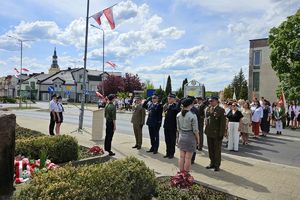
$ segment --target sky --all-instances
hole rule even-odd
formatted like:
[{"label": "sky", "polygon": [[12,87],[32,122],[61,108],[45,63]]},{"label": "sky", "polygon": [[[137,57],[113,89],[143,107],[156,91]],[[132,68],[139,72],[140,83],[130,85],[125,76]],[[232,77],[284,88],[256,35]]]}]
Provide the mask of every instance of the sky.
[{"label": "sky", "polygon": [[[165,87],[167,76],[171,75],[173,91],[181,86],[183,79],[196,80],[205,85],[207,90],[217,91],[221,90],[230,83],[234,76],[242,68],[248,79],[249,47],[249,39],[267,38],[270,28],[277,26],[289,16],[295,14],[300,7],[300,0],[143,0],[90,0],[89,16],[115,4],[113,11],[116,28],[111,30],[106,19],[102,17],[102,23],[100,27],[91,17],[88,24],[93,24],[103,29],[105,33],[105,61],[113,61],[118,67],[114,70],[106,64],[105,71],[119,71],[123,73],[129,73],[138,74],[142,81],[149,80],[157,87]],[[23,44],[23,67],[27,68],[36,73],[48,71],[52,61],[53,50],[56,46],[58,57],[58,63],[61,69],[66,69],[70,67],[83,67],[86,9],[86,0],[9,0],[11,1],[0,1],[0,76],[15,74],[14,68],[20,68],[20,43],[8,36],[29,40]],[[87,64],[87,68],[102,70],[102,31],[89,25]]]}]

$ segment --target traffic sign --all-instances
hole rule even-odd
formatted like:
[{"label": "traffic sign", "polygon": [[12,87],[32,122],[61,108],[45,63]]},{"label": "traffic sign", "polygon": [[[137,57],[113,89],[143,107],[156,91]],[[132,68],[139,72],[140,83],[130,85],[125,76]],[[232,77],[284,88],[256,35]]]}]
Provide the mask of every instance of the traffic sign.
[{"label": "traffic sign", "polygon": [[55,89],[53,86],[48,86],[48,93],[54,93]]}]

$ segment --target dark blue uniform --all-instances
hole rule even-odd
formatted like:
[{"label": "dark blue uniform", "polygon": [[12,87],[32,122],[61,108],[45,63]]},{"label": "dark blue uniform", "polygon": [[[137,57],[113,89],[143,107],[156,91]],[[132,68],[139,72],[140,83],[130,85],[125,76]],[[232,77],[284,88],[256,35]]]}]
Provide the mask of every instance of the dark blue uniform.
[{"label": "dark blue uniform", "polygon": [[149,151],[155,153],[157,153],[159,145],[159,131],[161,126],[162,120],[162,115],[163,109],[162,104],[158,103],[155,104],[151,102],[150,104],[148,99],[147,101],[144,102],[143,107],[148,110],[148,116],[146,124],[148,125],[151,142],[151,147]]},{"label": "dark blue uniform", "polygon": [[175,153],[176,138],[177,124],[176,117],[178,113],[179,113],[181,109],[180,106],[182,104],[178,103],[173,103],[175,104],[167,105],[164,111],[165,113],[164,127],[164,131],[166,147],[166,155],[165,157],[173,158]]}]

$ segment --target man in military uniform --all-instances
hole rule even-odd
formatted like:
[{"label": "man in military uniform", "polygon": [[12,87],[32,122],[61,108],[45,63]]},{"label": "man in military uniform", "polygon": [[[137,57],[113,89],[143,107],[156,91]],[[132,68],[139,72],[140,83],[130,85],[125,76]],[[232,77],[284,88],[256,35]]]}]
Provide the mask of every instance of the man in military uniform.
[{"label": "man in military uniform", "polygon": [[142,128],[145,122],[145,109],[142,107],[141,102],[141,98],[139,97],[138,96],[135,100],[135,104],[133,107],[133,112],[131,120],[132,125],[133,123],[133,128],[135,136],[136,142],[135,146],[131,147],[134,148],[141,149],[142,143]]},{"label": "man in military uniform", "polygon": [[108,151],[110,156],[114,156],[115,154],[115,153],[111,151],[111,145],[114,133],[116,129],[116,108],[113,102],[115,98],[115,95],[111,94],[106,98],[108,98],[108,102],[105,108],[106,127],[106,132],[104,148],[105,148],[105,151]]},{"label": "man in military uniform", "polygon": [[214,167],[214,171],[218,171],[220,170],[221,158],[221,152],[222,140],[225,133],[226,120],[225,115],[225,110],[218,105],[219,104],[218,99],[217,97],[212,97],[210,100],[210,105],[206,110],[206,122],[205,133],[207,136],[208,150],[210,161],[210,165],[205,168],[209,169],[213,169]]},{"label": "man in military uniform", "polygon": [[180,112],[181,108],[180,109],[181,103],[182,102],[175,103],[176,101],[176,95],[172,94],[169,94],[168,97],[168,103],[165,104],[163,108],[165,114],[165,118],[163,128],[164,126],[164,131],[166,147],[166,155],[163,157],[171,159],[174,157],[175,151],[176,140],[177,122],[176,117],[179,112]]},{"label": "man in military uniform", "polygon": [[203,145],[203,130],[204,126],[205,112],[206,105],[205,105],[202,97],[197,97],[197,104],[195,105],[198,110],[199,117],[198,120],[199,133],[200,139],[200,143],[198,149],[200,151],[202,151]]},{"label": "man in military uniform", "polygon": [[153,94],[152,98],[150,97],[143,103],[143,107],[148,110],[148,116],[146,124],[148,125],[151,143],[151,147],[149,151],[146,152],[153,152],[153,154],[157,154],[159,145],[159,131],[161,126],[162,120],[162,116],[163,108],[162,104],[159,103],[158,96],[154,95]]}]

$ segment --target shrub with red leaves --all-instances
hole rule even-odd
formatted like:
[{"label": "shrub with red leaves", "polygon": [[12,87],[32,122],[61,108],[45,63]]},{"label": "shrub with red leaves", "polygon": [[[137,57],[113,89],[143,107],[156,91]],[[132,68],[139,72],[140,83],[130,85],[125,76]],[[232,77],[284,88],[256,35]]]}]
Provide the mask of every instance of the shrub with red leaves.
[{"label": "shrub with red leaves", "polygon": [[179,171],[175,176],[171,177],[171,186],[176,187],[182,188],[186,188],[192,186],[194,182],[194,180],[193,176],[191,176],[188,172],[184,171]]},{"label": "shrub with red leaves", "polygon": [[99,155],[100,153],[100,155],[104,154],[104,150],[99,146],[94,146],[89,149],[89,153],[93,155]]}]

